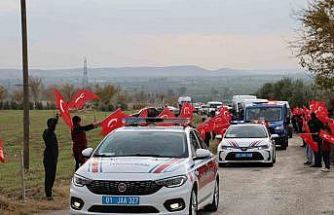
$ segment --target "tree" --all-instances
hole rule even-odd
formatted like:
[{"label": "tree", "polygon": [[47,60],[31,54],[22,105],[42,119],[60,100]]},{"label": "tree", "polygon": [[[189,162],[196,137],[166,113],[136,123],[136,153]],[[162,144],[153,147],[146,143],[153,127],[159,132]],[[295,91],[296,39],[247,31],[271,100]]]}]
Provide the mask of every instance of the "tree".
[{"label": "tree", "polygon": [[290,106],[293,107],[297,106],[301,107],[308,104],[309,100],[316,98],[322,100],[324,98],[321,93],[314,85],[310,84],[306,84],[301,80],[293,80],[286,78],[274,83],[266,83],[258,90],[256,94],[259,98],[263,98],[271,100],[278,100],[289,101]]},{"label": "tree", "polygon": [[41,78],[37,77],[30,76],[29,79],[29,86],[31,94],[33,98],[34,104],[36,105],[39,101],[41,95],[43,84],[42,86],[42,82]]},{"label": "tree", "polygon": [[106,84],[108,85],[101,86],[97,84],[96,86],[95,84],[95,93],[100,97],[100,101],[105,105],[111,105],[112,103],[112,99],[120,92],[120,88],[111,84]]},{"label": "tree", "polygon": [[66,101],[70,101],[72,97],[76,91],[76,89],[74,85],[69,83],[66,83],[62,85],[60,89],[61,92],[63,96]]},{"label": "tree", "polygon": [[302,24],[302,28],[299,30],[300,38],[297,42],[297,55],[302,66],[313,74],[314,74],[316,83],[324,89],[334,90],[334,0],[317,0],[311,2],[307,9],[302,10],[299,18]]},{"label": "tree", "polygon": [[11,95],[12,101],[16,102],[18,104],[22,104],[23,100],[23,93],[22,89],[17,89],[13,90],[13,91]]},{"label": "tree", "polygon": [[5,87],[4,87],[0,85],[0,102],[3,102],[4,98],[5,100],[6,95],[6,91]]}]

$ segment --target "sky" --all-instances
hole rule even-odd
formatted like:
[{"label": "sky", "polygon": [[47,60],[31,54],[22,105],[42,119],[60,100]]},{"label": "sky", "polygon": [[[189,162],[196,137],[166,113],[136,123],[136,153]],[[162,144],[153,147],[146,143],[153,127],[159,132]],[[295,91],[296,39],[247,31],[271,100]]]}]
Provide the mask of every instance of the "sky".
[{"label": "sky", "polygon": [[[295,39],[295,30],[299,26],[293,14],[307,5],[307,0],[55,0],[27,0],[28,20],[29,66],[33,68],[59,68],[82,67],[84,57],[87,57],[89,66],[96,67],[195,65],[208,69],[215,69],[228,67],[238,69],[292,69],[299,68],[298,62],[288,44]],[[0,68],[21,68],[21,47],[20,0],[0,0]]]}]

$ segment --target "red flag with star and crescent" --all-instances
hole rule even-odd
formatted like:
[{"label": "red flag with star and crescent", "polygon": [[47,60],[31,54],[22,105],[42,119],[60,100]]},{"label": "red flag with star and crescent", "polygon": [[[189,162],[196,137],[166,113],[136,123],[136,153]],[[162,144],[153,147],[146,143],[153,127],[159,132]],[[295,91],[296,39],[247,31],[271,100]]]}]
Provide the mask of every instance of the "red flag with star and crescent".
[{"label": "red flag with star and crescent", "polygon": [[313,139],[312,135],[308,133],[302,133],[298,135],[311,147],[314,152],[318,152],[318,145]]},{"label": "red flag with star and crescent", "polygon": [[81,90],[77,91],[71,99],[72,100],[68,103],[69,109],[82,109],[87,102],[99,99],[99,97],[95,94],[92,92],[88,90],[82,89],[84,90]]},{"label": "red flag with star and crescent", "polygon": [[0,139],[0,162],[4,162],[5,160],[4,153],[3,144],[4,146],[4,141]]},{"label": "red flag with star and crescent", "polygon": [[57,89],[54,89],[54,93],[56,100],[56,106],[58,109],[62,118],[66,124],[67,124],[70,129],[71,127],[72,129],[73,125],[70,113],[69,112],[69,108],[67,102],[65,102],[65,101],[60,93]]},{"label": "red flag with star and crescent", "polygon": [[[167,119],[174,119],[176,118],[174,113],[166,107],[165,107],[162,112],[158,115],[158,118]],[[157,125],[162,126],[170,126],[174,125],[174,123],[168,122],[159,122],[161,123],[157,123]]]},{"label": "red flag with star and crescent", "polygon": [[185,119],[192,119],[193,117],[193,111],[196,109],[191,104],[187,102],[188,103],[184,103],[182,106],[179,117]]},{"label": "red flag with star and crescent", "polygon": [[319,134],[320,138],[321,138],[325,141],[329,143],[334,144],[334,136],[331,134],[327,133],[322,130],[321,130]]},{"label": "red flag with star and crescent", "polygon": [[175,118],[175,116],[173,112],[166,107],[165,107],[161,113],[160,113],[158,117],[160,118],[167,119],[171,119]]},{"label": "red flag with star and crescent", "polygon": [[126,114],[119,108],[114,112],[112,113],[101,122],[101,127],[102,129],[101,134],[105,136],[111,132],[116,129],[124,126],[123,119],[128,117],[130,117]]}]

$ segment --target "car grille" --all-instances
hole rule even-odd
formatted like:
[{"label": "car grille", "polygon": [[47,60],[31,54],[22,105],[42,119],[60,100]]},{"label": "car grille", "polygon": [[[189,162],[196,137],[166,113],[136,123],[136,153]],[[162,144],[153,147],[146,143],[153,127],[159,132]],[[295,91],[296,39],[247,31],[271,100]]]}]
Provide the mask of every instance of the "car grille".
[{"label": "car grille", "polygon": [[[158,191],[163,187],[158,185],[153,181],[109,181],[95,180],[90,183],[87,187],[92,193],[103,195],[149,195],[154,193]],[[118,187],[121,183],[126,185],[126,189],[121,191],[123,191],[124,192],[120,192]]]},{"label": "car grille", "polygon": [[159,213],[159,210],[151,206],[107,206],[95,205],[91,207],[90,207],[88,211],[90,212],[97,213],[127,213],[140,214],[155,213]]},{"label": "car grille", "polygon": [[232,152],[228,153],[228,154],[225,159],[228,160],[262,160],[264,159],[262,155],[260,155],[262,154],[258,152],[254,152],[253,151],[252,156],[251,158],[247,157],[237,158],[236,155],[238,153]]}]

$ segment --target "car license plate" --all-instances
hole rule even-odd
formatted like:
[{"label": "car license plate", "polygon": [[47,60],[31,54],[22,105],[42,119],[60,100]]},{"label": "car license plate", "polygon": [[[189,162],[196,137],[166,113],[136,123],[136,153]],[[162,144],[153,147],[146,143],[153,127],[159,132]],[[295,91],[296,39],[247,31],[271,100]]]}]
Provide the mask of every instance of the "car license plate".
[{"label": "car license plate", "polygon": [[105,205],[139,205],[140,201],[140,199],[139,197],[135,197],[119,196],[102,196],[102,204]]},{"label": "car license plate", "polygon": [[236,153],[236,158],[252,158],[253,156],[253,154],[251,153]]}]

